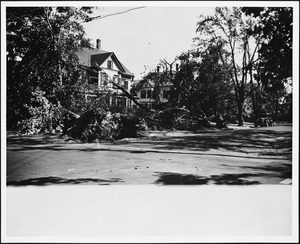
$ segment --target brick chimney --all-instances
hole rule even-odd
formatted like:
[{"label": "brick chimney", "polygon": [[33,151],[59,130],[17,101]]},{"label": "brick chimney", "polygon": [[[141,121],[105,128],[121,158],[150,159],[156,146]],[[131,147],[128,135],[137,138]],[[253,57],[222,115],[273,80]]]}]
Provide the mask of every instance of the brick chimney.
[{"label": "brick chimney", "polygon": [[98,39],[96,41],[96,48],[100,50],[101,48],[101,41],[102,40]]}]

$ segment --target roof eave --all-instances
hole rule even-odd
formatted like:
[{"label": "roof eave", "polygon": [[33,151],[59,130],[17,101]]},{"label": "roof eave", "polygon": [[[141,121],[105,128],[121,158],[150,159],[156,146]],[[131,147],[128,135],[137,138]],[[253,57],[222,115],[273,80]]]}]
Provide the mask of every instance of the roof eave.
[{"label": "roof eave", "polygon": [[124,75],[125,75],[129,76],[134,77],[134,74],[132,73],[128,73],[120,71],[119,70],[119,74]]}]

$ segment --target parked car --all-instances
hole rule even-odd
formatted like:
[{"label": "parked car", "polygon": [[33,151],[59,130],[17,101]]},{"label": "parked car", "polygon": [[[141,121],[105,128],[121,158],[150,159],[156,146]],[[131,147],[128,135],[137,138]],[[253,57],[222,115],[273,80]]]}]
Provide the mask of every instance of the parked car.
[{"label": "parked car", "polygon": [[274,122],[270,115],[268,114],[264,114],[258,118],[254,123],[254,126],[257,127],[259,126],[264,127],[274,126]]}]

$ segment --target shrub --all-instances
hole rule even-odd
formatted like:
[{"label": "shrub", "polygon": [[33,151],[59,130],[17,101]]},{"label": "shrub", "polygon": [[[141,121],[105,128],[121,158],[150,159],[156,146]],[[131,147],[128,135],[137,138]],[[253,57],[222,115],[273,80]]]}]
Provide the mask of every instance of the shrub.
[{"label": "shrub", "polygon": [[45,93],[38,89],[32,93],[31,105],[26,104],[25,107],[29,110],[30,117],[19,122],[18,123],[19,128],[21,133],[28,134],[49,133],[62,132],[62,122],[61,120],[62,108],[60,104],[56,105],[52,103],[45,97]]}]

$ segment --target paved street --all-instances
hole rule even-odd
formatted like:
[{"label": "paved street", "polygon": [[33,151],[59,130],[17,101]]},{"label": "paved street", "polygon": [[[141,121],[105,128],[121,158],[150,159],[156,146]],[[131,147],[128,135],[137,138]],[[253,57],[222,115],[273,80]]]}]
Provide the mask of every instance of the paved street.
[{"label": "paved street", "polygon": [[65,139],[53,136],[8,137],[7,152],[7,181],[9,186],[33,185],[80,184],[114,185],[127,184],[153,184],[166,185],[170,184],[227,185],[278,184],[282,183],[291,184],[292,172],[291,154],[292,150],[292,126],[285,125],[265,128],[255,128],[250,126],[242,128],[232,126],[227,130],[218,131],[214,130],[203,131],[196,133],[174,131],[170,132],[155,131],[150,133],[148,138],[136,139],[126,139],[110,143],[94,143],[88,144],[66,143]]}]

